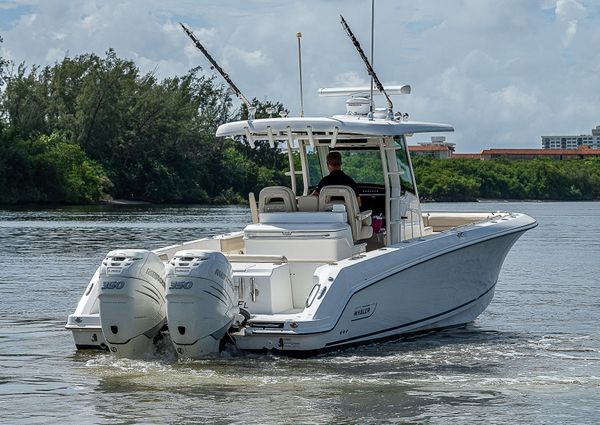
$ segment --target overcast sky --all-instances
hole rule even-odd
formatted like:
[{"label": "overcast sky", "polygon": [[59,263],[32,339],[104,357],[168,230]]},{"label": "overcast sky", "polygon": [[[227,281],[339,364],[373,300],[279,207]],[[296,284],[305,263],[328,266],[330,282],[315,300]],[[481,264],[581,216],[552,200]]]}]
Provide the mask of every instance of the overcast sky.
[{"label": "overcast sky", "polygon": [[[412,95],[393,98],[396,111],[408,112],[412,120],[451,123],[457,131],[447,135],[448,140],[457,143],[457,152],[477,152],[482,149],[540,147],[542,135],[567,134],[588,134],[600,121],[600,0],[375,0],[375,68],[383,84],[412,84]],[[246,96],[281,101],[297,116],[299,109],[296,32],[302,32],[305,115],[312,116],[340,114],[345,110],[343,98],[319,98],[315,92],[321,87],[369,84],[365,68],[338,22],[342,13],[366,50],[370,47],[370,0],[293,1],[287,0],[240,1],[160,0],[119,1],[109,0],[0,0],[0,35],[5,39],[0,48],[1,55],[18,63],[47,65],[68,56],[91,52],[103,55],[107,49],[114,48],[119,56],[134,60],[143,72],[153,71],[162,77],[182,74],[199,64],[210,73],[208,63],[177,25],[178,20],[187,23],[219,62]],[[429,139],[425,134],[409,140],[410,144]],[[378,98],[378,106],[385,106],[382,98]]]}]

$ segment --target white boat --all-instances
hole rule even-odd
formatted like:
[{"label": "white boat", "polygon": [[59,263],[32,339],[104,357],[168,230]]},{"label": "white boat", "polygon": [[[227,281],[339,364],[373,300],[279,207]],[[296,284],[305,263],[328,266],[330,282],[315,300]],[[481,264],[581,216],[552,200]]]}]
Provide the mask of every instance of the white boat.
[{"label": "white boat", "polygon": [[[106,347],[124,357],[140,357],[153,350],[152,343],[167,330],[179,356],[195,358],[215,354],[227,343],[248,351],[276,351],[287,354],[304,355],[410,334],[466,324],[480,315],[491,302],[503,261],[513,244],[524,232],[537,226],[535,219],[521,213],[422,213],[406,139],[411,134],[454,131],[450,125],[407,121],[407,114],[394,114],[390,94],[410,94],[410,85],[384,88],[343,17],[341,22],[365,63],[379,94],[386,96],[387,109],[373,109],[373,88],[320,89],[320,95],[349,95],[346,114],[329,118],[286,118],[252,119],[224,124],[217,129],[217,136],[235,138],[254,147],[261,142],[286,147],[291,185],[262,188],[257,204],[252,193],[249,198],[253,221],[241,231],[166,247],[153,252],[130,250],[110,253],[93,277],[74,314],[69,316],[67,328],[72,330],[77,348]],[[359,185],[359,196],[348,186],[324,186],[316,197],[312,191],[321,177],[327,173],[326,155],[333,149],[349,160],[357,160],[371,171]],[[252,106],[192,33],[182,24],[187,34],[252,112]]]},{"label": "white boat", "polygon": [[[505,212],[477,213],[422,213],[406,140],[407,134],[454,131],[450,125],[407,121],[376,116],[370,119],[349,109],[348,114],[326,118],[272,118],[233,122],[218,127],[217,136],[243,139],[251,145],[284,142],[290,159],[290,187],[268,187],[261,190],[257,203],[250,197],[254,220],[241,231],[154,250],[153,254],[165,264],[168,327],[180,355],[197,358],[219,350],[222,340],[235,345],[239,350],[268,351],[302,355],[469,323],[482,313],[492,300],[501,266],[511,247],[522,234],[538,224],[526,214]],[[112,292],[127,291],[129,303],[105,312],[102,307],[102,273],[96,272],[68,325],[79,348],[117,346],[128,355],[139,355],[139,348],[125,350],[127,337],[111,342],[113,325],[123,329],[137,304],[151,299],[127,288],[135,279],[134,275],[111,288]],[[334,149],[346,156],[359,155],[379,162],[379,183],[359,182],[362,212],[354,191],[344,186],[326,186],[317,197],[310,194],[313,184],[326,172],[324,157]],[[152,338],[161,322],[159,313],[154,320],[130,330],[128,338]],[[136,271],[143,280],[154,274],[141,265]],[[372,218],[381,218],[384,225],[374,231]],[[204,265],[191,273],[193,260]],[[299,156],[300,168],[294,166],[294,156]],[[202,340],[196,348],[189,345]]]}]

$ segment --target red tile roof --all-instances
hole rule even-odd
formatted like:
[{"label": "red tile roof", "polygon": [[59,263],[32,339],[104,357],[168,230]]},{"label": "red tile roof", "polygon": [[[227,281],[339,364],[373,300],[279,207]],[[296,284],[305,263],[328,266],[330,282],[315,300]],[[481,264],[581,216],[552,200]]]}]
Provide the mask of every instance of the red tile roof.
[{"label": "red tile roof", "polygon": [[411,146],[408,146],[409,151],[446,151],[451,150],[449,146],[433,145],[421,145],[413,146],[415,145]]},{"label": "red tile roof", "polygon": [[600,155],[600,149],[530,149],[485,149],[487,150],[482,150],[481,155],[577,155],[575,156],[584,155]]},{"label": "red tile roof", "polygon": [[453,153],[452,156],[454,158],[471,158],[480,159],[481,155],[482,154],[476,153]]}]

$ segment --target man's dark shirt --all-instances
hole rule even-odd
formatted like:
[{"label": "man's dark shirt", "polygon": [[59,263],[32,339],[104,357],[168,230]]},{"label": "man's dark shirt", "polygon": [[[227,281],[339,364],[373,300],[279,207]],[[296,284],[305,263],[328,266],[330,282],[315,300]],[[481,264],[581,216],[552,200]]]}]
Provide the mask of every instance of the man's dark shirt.
[{"label": "man's dark shirt", "polygon": [[348,186],[353,189],[357,197],[359,196],[358,187],[355,181],[351,177],[347,175],[341,170],[332,170],[329,175],[322,178],[318,185],[316,189],[319,193],[324,186],[335,185],[343,185]]}]

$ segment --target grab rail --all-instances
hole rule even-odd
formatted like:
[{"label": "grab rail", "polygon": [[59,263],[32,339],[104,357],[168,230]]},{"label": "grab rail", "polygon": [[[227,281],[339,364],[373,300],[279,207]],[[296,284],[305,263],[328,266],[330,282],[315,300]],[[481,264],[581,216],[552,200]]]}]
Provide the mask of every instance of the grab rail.
[{"label": "grab rail", "polygon": [[263,255],[241,254],[224,254],[228,261],[233,262],[240,262],[273,263],[287,263],[288,261],[286,257],[282,255]]}]

